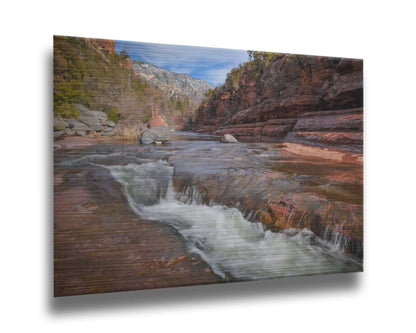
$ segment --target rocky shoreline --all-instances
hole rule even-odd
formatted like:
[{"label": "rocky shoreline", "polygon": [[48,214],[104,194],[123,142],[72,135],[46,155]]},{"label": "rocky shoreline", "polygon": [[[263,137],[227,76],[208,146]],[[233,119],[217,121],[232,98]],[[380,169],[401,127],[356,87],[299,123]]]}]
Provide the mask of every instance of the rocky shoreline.
[{"label": "rocky shoreline", "polygon": [[81,105],[75,105],[80,114],[77,119],[72,118],[64,119],[57,114],[54,118],[54,139],[60,139],[66,136],[86,136],[90,137],[101,136],[110,136],[114,134],[116,124],[112,121],[108,120],[105,112],[89,110]]}]

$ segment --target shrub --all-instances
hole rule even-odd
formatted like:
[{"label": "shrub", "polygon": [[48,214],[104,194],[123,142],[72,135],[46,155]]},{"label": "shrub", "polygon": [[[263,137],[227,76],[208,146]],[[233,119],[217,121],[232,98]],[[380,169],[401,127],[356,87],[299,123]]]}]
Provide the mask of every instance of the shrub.
[{"label": "shrub", "polygon": [[74,118],[74,119],[78,119],[80,115],[80,111],[76,108],[74,104],[62,104],[57,106],[56,106],[54,110],[54,113],[60,116],[65,119]]},{"label": "shrub", "polygon": [[120,117],[120,113],[118,108],[116,107],[110,107],[108,112],[107,113],[107,119],[116,123],[119,121]]}]

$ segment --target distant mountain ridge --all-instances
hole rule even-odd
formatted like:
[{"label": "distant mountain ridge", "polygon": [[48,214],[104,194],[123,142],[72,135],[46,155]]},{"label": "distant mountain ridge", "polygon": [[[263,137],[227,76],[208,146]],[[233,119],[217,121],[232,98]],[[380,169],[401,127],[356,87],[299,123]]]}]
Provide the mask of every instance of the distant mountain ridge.
[{"label": "distant mountain ridge", "polygon": [[206,81],[200,79],[194,78],[187,74],[183,73],[176,73],[139,60],[133,60],[133,70],[139,77],[145,80],[149,83],[156,86],[170,97],[178,98],[178,97],[182,98],[187,96],[192,100],[198,103],[202,101],[206,92],[214,87]]}]

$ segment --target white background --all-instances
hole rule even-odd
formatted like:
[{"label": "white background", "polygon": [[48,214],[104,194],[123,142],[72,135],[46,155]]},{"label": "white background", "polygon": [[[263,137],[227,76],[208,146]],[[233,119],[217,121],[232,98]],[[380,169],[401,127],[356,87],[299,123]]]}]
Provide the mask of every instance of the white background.
[{"label": "white background", "polygon": [[[79,332],[88,331],[111,332],[144,331],[193,332],[257,332],[302,331],[313,332],[392,331],[399,332],[414,331],[415,289],[414,267],[415,263],[415,111],[414,97],[416,91],[414,10],[411,1],[306,1],[202,1],[77,1],[8,1],[1,4],[1,114],[0,128],[2,149],[1,172],[1,296],[1,332]],[[159,290],[52,299],[52,151],[51,146],[52,34],[152,42],[364,58],[365,76],[365,273],[359,274],[288,278],[263,282]]]}]

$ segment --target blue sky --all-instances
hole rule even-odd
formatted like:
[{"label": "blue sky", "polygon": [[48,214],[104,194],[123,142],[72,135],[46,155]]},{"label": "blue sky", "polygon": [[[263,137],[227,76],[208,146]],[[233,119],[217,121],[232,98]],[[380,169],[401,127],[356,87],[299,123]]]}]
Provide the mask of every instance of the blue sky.
[{"label": "blue sky", "polygon": [[193,77],[205,80],[215,86],[225,83],[226,73],[239,64],[248,60],[247,52],[242,50],[225,49],[201,47],[173,45],[136,42],[132,42],[117,40],[115,49],[118,53],[125,48],[132,60],[141,60],[159,67],[165,68],[173,72],[182,73],[187,73]]}]

